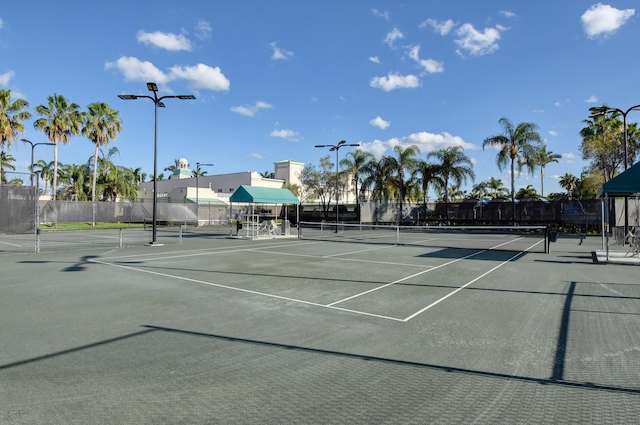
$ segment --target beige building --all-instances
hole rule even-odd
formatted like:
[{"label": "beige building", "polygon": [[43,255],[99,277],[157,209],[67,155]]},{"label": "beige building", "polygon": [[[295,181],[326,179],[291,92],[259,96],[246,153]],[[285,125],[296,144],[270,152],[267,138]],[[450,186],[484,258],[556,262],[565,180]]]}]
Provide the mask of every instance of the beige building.
[{"label": "beige building", "polygon": [[[284,183],[300,185],[300,175],[304,167],[304,163],[290,160],[285,160],[274,163],[274,173],[269,177],[265,177],[258,172],[252,171],[194,177],[187,160],[183,158],[178,160],[177,167],[168,180],[157,180],[158,200],[181,203],[190,202],[202,204],[221,203],[228,204],[228,199],[239,186],[243,185],[274,188],[282,188]],[[153,199],[153,181],[140,183],[138,198],[143,201]]]}]

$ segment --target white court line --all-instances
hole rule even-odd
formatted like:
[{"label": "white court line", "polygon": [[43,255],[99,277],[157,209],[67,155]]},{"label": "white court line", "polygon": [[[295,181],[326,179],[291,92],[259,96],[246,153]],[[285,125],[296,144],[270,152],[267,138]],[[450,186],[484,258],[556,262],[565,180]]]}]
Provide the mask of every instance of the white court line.
[{"label": "white court line", "polygon": [[[337,310],[372,317],[401,322],[407,322],[458,292],[472,284],[507,263],[511,261],[542,242],[540,241],[525,250],[517,254],[485,273],[417,312],[404,319],[376,314],[339,307],[335,305],[390,286],[420,275],[475,256],[510,243],[514,241],[509,241],[504,243],[497,245],[488,250],[479,251],[403,278],[395,281],[350,297],[328,304],[323,304],[287,297],[214,283],[205,281],[148,270],[140,269],[134,267],[110,263],[103,261],[92,259],[88,261],[100,264],[160,276],[236,291],[309,305]],[[229,250],[222,252],[206,252],[195,254],[190,254],[193,256],[205,255],[213,253],[220,253],[248,251],[259,251],[259,248],[240,248],[233,250]],[[184,257],[189,255],[181,255],[177,256],[168,256],[154,259],[163,259]],[[295,244],[284,244],[279,246],[291,246]],[[274,244],[268,247],[276,247]],[[267,253],[274,253],[267,251],[263,251]],[[294,254],[283,254],[286,255],[296,255]],[[349,253],[343,253],[344,256]]]},{"label": "white court line", "polygon": [[11,246],[18,247],[22,247],[23,245],[14,244],[6,242],[0,241],[0,244],[10,245]]},{"label": "white court line", "polygon": [[333,306],[340,303],[362,296],[398,283],[402,282],[406,280],[426,273],[457,262],[480,254],[488,250],[483,250],[442,264],[431,268],[397,280],[373,289],[339,300],[328,305]]},{"label": "white court line", "polygon": [[298,303],[348,312],[395,321],[404,321],[398,318],[365,312],[330,306],[323,304],[287,297],[256,291],[219,284],[185,277],[172,275],[155,271],[140,269],[134,267],[110,263],[93,259],[88,260],[91,262],[114,267],[165,277],[195,283],[241,292],[278,299]]},{"label": "white court line", "polygon": [[525,252],[520,252],[486,272],[453,291],[445,296],[404,319],[403,321],[407,322],[417,316],[428,310],[443,301],[472,284],[486,276],[497,269],[510,262],[521,255]]}]

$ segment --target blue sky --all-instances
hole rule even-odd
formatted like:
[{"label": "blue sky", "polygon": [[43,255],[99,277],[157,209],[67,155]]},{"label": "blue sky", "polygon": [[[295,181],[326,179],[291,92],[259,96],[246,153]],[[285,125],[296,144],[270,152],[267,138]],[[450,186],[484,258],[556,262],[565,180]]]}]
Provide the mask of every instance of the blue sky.
[{"label": "blue sky", "polygon": [[[581,158],[579,133],[590,107],[603,104],[624,109],[640,103],[638,84],[640,61],[636,51],[640,37],[638,1],[618,0],[601,3],[577,0],[501,1],[447,0],[363,1],[304,0],[128,1],[92,2],[23,0],[0,7],[0,87],[30,102],[30,112],[55,92],[86,109],[89,103],[103,101],[121,112],[123,131],[111,145],[120,149],[115,163],[153,173],[154,106],[150,100],[123,101],[118,94],[147,94],[146,81],[157,82],[161,95],[194,94],[196,101],[167,99],[159,114],[158,143],[159,172],[182,156],[191,163],[214,163],[208,174],[273,170],[273,162],[288,159],[314,164],[329,151],[313,148],[317,144],[334,144],[343,139],[377,155],[392,154],[393,145],[419,145],[423,159],[430,150],[460,144],[473,160],[477,183],[494,176],[509,185],[509,173],[497,170],[495,149],[482,150],[482,140],[501,131],[498,120],[504,116],[515,122],[535,121],[549,150],[563,155],[561,161],[546,168],[545,193],[560,191],[556,177],[570,171],[578,176],[585,165]],[[78,136],[59,149],[60,163],[84,163],[93,153],[92,143]],[[31,149],[18,141],[11,150],[19,168],[29,165]],[[515,185],[540,187],[540,174],[518,176]],[[35,143],[47,140],[28,123],[25,137]],[[36,147],[36,159],[53,159],[48,147]],[[640,122],[640,113],[631,112],[629,122]]]}]

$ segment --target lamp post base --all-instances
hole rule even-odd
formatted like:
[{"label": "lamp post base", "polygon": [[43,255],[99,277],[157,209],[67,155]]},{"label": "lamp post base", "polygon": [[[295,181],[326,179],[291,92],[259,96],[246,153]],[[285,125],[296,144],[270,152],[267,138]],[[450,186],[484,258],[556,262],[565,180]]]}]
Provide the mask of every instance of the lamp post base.
[{"label": "lamp post base", "polygon": [[164,246],[164,244],[163,243],[155,242],[150,242],[144,245],[149,246]]}]

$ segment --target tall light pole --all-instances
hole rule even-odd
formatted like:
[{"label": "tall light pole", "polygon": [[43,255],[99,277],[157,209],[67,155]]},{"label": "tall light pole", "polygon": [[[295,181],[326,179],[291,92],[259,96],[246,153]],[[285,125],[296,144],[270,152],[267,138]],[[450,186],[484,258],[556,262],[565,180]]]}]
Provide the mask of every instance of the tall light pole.
[{"label": "tall light pole", "polygon": [[196,219],[199,220],[198,218],[199,204],[199,185],[198,180],[200,172],[200,166],[214,166],[214,164],[205,164],[197,162],[196,163],[196,173],[195,171],[196,177],[196,215],[197,215]]},{"label": "tall light pole", "polygon": [[[619,108],[613,108],[605,106],[588,108],[591,113],[590,118],[593,118],[611,113],[620,113],[623,117],[624,141],[624,170],[628,170],[628,131],[626,118],[628,113],[634,110],[640,110],[640,105],[635,105],[624,111]],[[628,207],[628,198],[625,194],[624,201],[625,206],[624,221],[624,239],[626,242],[626,236],[628,233],[629,224]]]},{"label": "tall light pole", "polygon": [[[31,185],[34,189],[35,196],[34,197],[34,232],[36,236],[36,253],[39,252],[38,236],[39,218],[39,207],[38,203],[39,199],[39,184],[34,184],[34,179],[35,175],[34,170],[34,150],[36,146],[41,145],[49,145],[53,146],[56,144],[52,143],[44,142],[34,143],[26,139],[21,139],[22,142],[27,143],[31,145],[31,165],[30,169],[31,175]],[[37,179],[35,183],[39,183],[39,179]]]},{"label": "tall light pole", "polygon": [[148,95],[118,95],[119,98],[125,100],[134,100],[142,98],[153,100],[155,107],[154,147],[154,163],[153,188],[152,239],[151,243],[147,245],[163,245],[158,243],[157,242],[157,161],[157,151],[158,107],[166,107],[161,100],[169,98],[176,98],[182,100],[192,100],[196,97],[192,95],[170,95],[159,97],[157,96],[158,88],[155,82],[148,82],[147,87],[149,91],[153,92],[153,97]]},{"label": "tall light pole", "polygon": [[339,202],[338,198],[339,182],[339,171],[338,167],[339,163],[338,155],[340,147],[350,146],[354,147],[361,146],[358,144],[348,144],[343,140],[335,145],[315,145],[316,148],[331,148],[328,150],[336,152],[336,209],[336,227],[335,232],[338,233],[339,211]]},{"label": "tall light pole", "polygon": [[33,170],[34,166],[34,150],[36,146],[41,145],[56,145],[53,143],[44,142],[34,143],[26,139],[21,139],[22,142],[27,143],[31,145],[31,169],[30,167],[31,175],[31,186],[35,186],[34,181],[34,174]]}]

